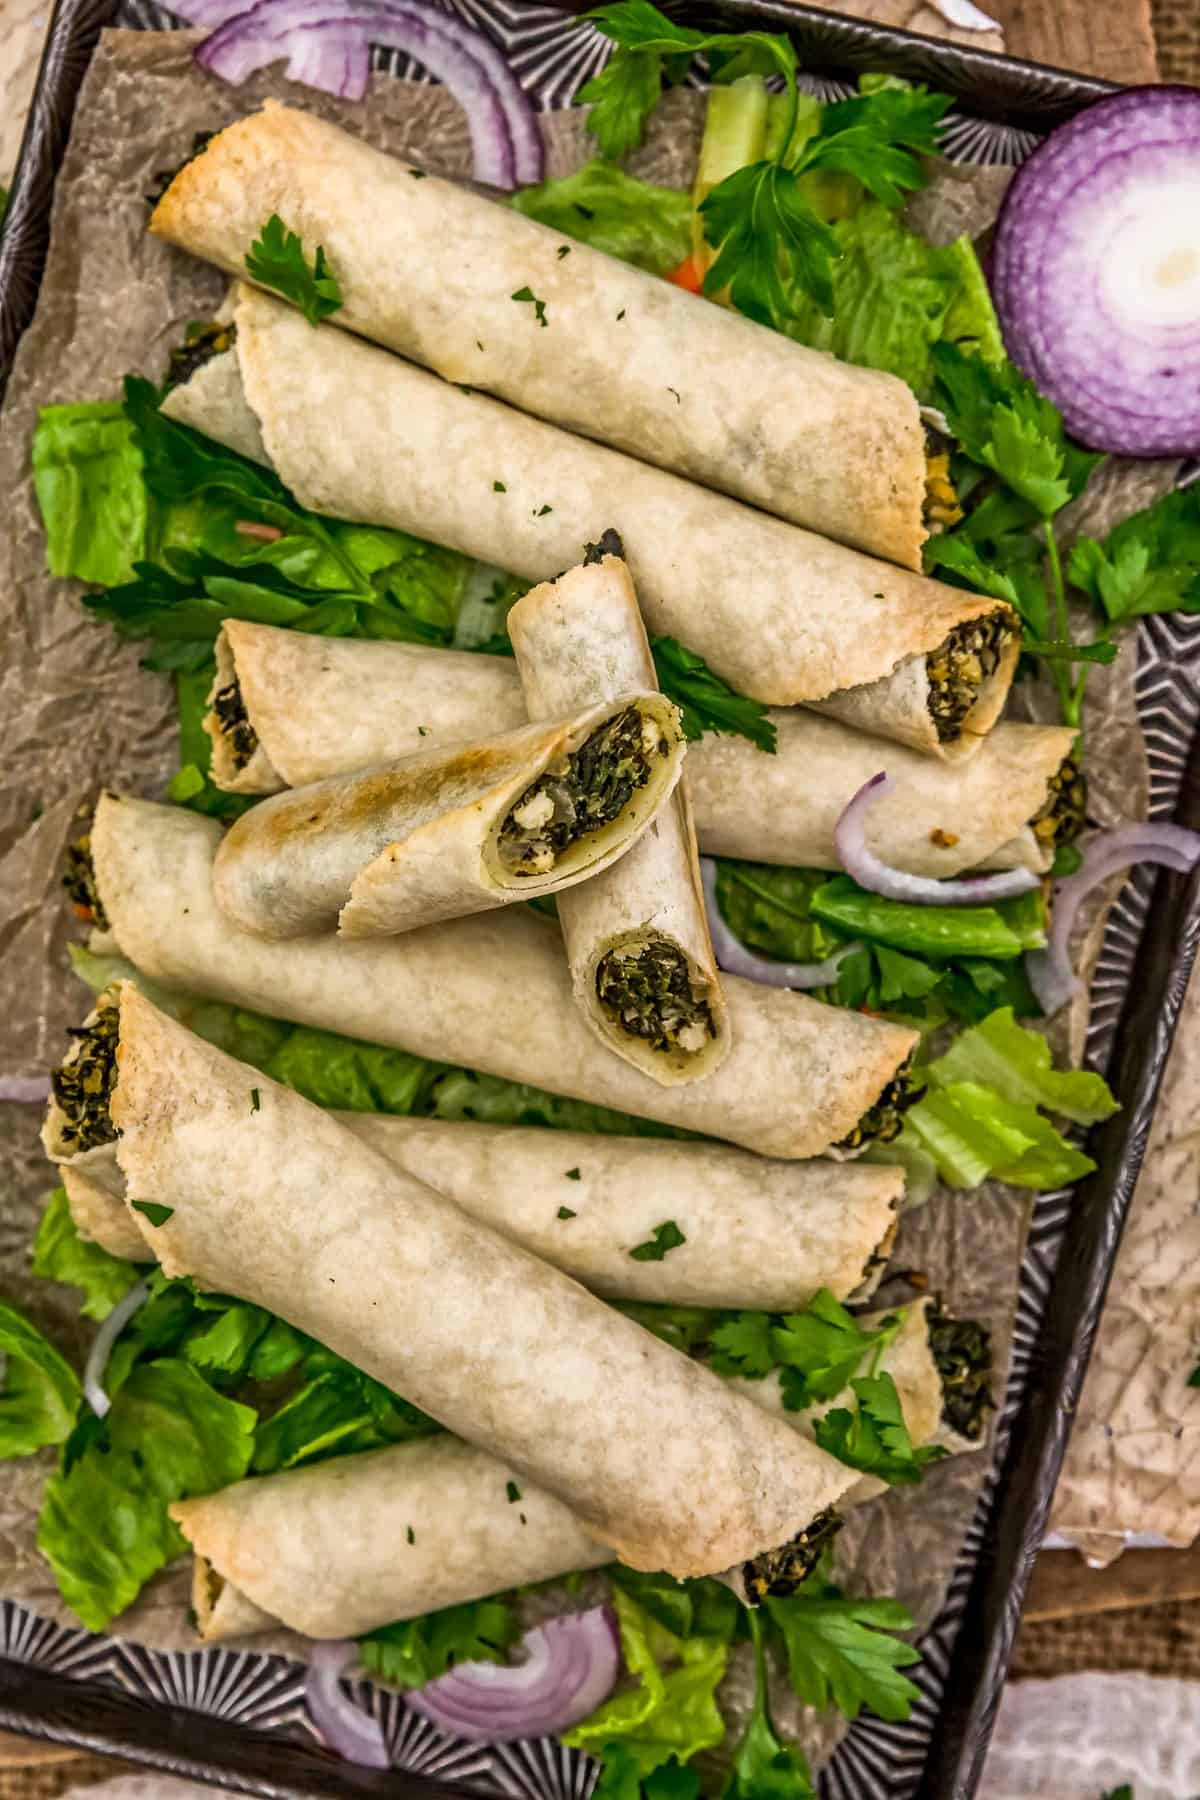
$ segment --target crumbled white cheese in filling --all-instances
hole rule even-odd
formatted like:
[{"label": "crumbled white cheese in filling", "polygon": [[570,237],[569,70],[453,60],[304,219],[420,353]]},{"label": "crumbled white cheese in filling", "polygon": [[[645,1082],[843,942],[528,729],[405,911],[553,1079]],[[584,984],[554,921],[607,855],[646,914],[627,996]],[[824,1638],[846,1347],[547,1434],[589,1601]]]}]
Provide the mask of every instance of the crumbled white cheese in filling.
[{"label": "crumbled white cheese in filling", "polygon": [[549,793],[544,790],[532,795],[513,811],[512,816],[517,825],[524,830],[535,831],[550,822],[554,814],[554,801]]}]

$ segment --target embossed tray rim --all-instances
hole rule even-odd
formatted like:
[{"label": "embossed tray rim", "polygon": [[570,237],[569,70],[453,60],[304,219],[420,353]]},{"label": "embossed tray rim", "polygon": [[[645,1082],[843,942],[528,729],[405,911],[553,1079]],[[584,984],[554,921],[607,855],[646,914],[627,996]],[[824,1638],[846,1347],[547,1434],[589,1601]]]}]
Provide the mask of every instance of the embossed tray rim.
[{"label": "embossed tray rim", "polygon": [[[1092,1137],[1099,1168],[1047,1225],[1045,1241],[1063,1245],[1036,1307],[1037,1335],[1019,1394],[1005,1416],[1007,1449],[983,1492],[967,1545],[959,1591],[929,1636],[939,1636],[939,1698],[921,1702],[907,1728],[870,1726],[892,1763],[883,1793],[932,1800],[968,1800],[978,1784],[1026,1589],[1041,1540],[1171,1043],[1200,936],[1200,877],[1134,881],[1121,904],[1136,930],[1154,893],[1156,930],[1142,935],[1134,958],[1117,957],[1127,996],[1116,1020],[1098,1019],[1088,1040],[1091,1059],[1105,1063],[1124,1108]],[[0,1727],[263,1796],[384,1794],[418,1800],[480,1795],[496,1791],[394,1769],[380,1773],[355,1768],[308,1744],[0,1656]],[[666,10],[697,24],[788,30],[805,62],[834,80],[880,66],[952,91],[967,114],[1027,132],[1045,131],[1115,88],[1098,79],[930,39],[780,0],[666,0]],[[0,396],[21,334],[33,314],[48,231],[51,201],[80,83],[102,28],[114,20],[118,0],[56,0],[0,244]],[[1190,755],[1169,797],[1180,822],[1200,828],[1200,739],[1193,737]],[[835,1760],[821,1782],[830,1800],[858,1800],[867,1790]],[[1179,708],[1194,723],[1197,696],[1184,692]],[[586,0],[570,0],[565,13],[586,11]]]}]

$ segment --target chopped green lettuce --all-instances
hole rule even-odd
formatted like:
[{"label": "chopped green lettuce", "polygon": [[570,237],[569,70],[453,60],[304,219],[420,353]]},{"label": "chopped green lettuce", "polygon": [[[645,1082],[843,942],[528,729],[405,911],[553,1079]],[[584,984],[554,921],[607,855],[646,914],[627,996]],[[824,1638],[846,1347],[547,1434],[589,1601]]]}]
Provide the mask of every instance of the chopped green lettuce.
[{"label": "chopped green lettuce", "polygon": [[612,1593],[620,1630],[622,1653],[626,1671],[636,1684],[608,1698],[593,1714],[563,1735],[563,1742],[605,1757],[609,1745],[618,1744],[634,1759],[643,1777],[672,1758],[682,1762],[722,1741],[726,1728],[714,1695],[727,1667],[727,1642],[705,1637],[680,1638],[666,1628],[620,1586]]},{"label": "chopped green lettuce", "polygon": [[41,410],[33,441],[32,456],[35,488],[47,537],[47,560],[51,574],[112,586],[132,578],[134,563],[145,555],[148,523],[148,498],[142,474],[142,458],[130,420],[119,402],[48,406]]},{"label": "chopped green lettuce", "polygon": [[610,163],[595,160],[571,175],[520,190],[509,204],[554,230],[663,277],[684,261],[690,249],[692,209],[689,194],[635,179]]},{"label": "chopped green lettuce", "polygon": [[201,1375],[180,1360],[168,1358],[139,1365],[127,1376],[103,1421],[87,1414],[66,1445],[62,1466],[47,1485],[38,1527],[38,1547],[50,1564],[64,1598],[89,1629],[100,1630],[130,1604],[148,1578],[187,1546],[166,1511],[172,1501],[213,1491],[240,1479],[249,1469],[255,1421],[255,1411],[219,1394]]},{"label": "chopped green lettuce", "polygon": [[3,1359],[3,1374],[0,1380],[0,1457],[26,1456],[47,1445],[63,1443],[72,1428],[80,1397],[80,1383],[72,1367],[38,1330],[14,1308],[0,1302],[0,1355]]},{"label": "chopped green lettuce", "polygon": [[925,1067],[926,1093],[908,1110],[898,1146],[916,1147],[932,1160],[939,1177],[952,1187],[971,1188],[990,1178],[1042,1190],[1070,1183],[1095,1168],[1093,1160],[1065,1140],[1039,1107],[1085,1125],[1111,1116],[1119,1107],[1103,1078],[1094,1072],[1054,1070],[1048,1044],[1037,1032],[1017,1025],[1011,1009],[1005,1006],[960,1035],[945,1054]]},{"label": "chopped green lettuce", "polygon": [[974,249],[966,237],[944,246],[932,246],[903,223],[903,218],[878,201],[867,200],[830,225],[837,248],[833,271],[833,310],[830,316],[800,291],[791,294],[788,313],[779,320],[779,329],[798,342],[831,352],[841,360],[890,372],[905,380],[923,401],[931,398],[934,386],[933,345],[948,340],[993,359],[1002,352],[995,314]]},{"label": "chopped green lettuce", "polygon": [[80,1288],[83,1295],[81,1310],[84,1317],[101,1321],[139,1279],[139,1270],[132,1264],[112,1256],[98,1245],[80,1236],[70,1212],[65,1188],[59,1187],[49,1194],[34,1240],[32,1268],[34,1275]]},{"label": "chopped green lettuce", "polygon": [[1010,1007],[992,1012],[986,1020],[960,1036],[941,1057],[929,1065],[926,1074],[931,1087],[947,1087],[965,1081],[987,1086],[1014,1104],[1041,1107],[1080,1124],[1096,1123],[1113,1115],[1120,1108],[1101,1074],[1083,1070],[1060,1071],[1053,1067],[1049,1045],[1039,1033],[1018,1025]]}]

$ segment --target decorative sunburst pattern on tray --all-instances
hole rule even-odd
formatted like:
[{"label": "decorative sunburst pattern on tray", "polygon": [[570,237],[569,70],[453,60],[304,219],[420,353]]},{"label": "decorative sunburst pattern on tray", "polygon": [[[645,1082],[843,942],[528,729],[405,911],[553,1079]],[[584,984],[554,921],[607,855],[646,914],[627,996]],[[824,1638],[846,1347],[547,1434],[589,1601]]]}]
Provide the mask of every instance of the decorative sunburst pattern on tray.
[{"label": "decorative sunburst pattern on tray", "polygon": [[[852,1727],[821,1781],[825,1800],[906,1800],[915,1790],[931,1743],[958,1627],[985,1537],[998,1468],[1029,1372],[1070,1208],[1067,1193],[1040,1195],[1034,1207],[1021,1281],[1008,1391],[997,1425],[995,1463],[983,1486],[942,1613],[920,1644],[924,1660],[914,1674],[922,1695],[906,1724],[862,1718]],[[303,1669],[283,1658],[223,1648],[187,1653],[163,1653],[49,1623],[9,1601],[0,1603],[0,1656],[77,1679],[118,1687],[157,1704],[175,1706],[295,1740],[312,1736],[303,1707]],[[146,31],[178,28],[179,18],[150,0],[66,0],[56,16],[30,142],[30,167],[0,245],[0,382],[32,305],[46,238],[53,177],[70,122],[69,107],[52,97],[75,92],[100,28],[109,22]],[[391,1693],[361,1683],[356,1693],[383,1723],[394,1767],[518,1800],[586,1800],[596,1779],[594,1762],[547,1739],[485,1748],[448,1739]],[[1172,617],[1143,620],[1138,641],[1137,697],[1150,763],[1152,813],[1169,818],[1176,807],[1188,748],[1200,717],[1200,618]],[[542,110],[567,105],[612,51],[588,22],[522,0],[449,0],[447,7],[487,31],[502,45],[525,90]],[[1103,1068],[1127,991],[1152,888],[1151,871],[1128,883],[1110,919],[1094,982],[1088,1058]],[[954,111],[949,118],[945,149],[955,161],[1018,165],[1039,142],[1036,133]],[[850,86],[814,70],[811,54],[800,85],[824,100],[843,97]],[[429,79],[408,58],[376,50],[375,68],[411,79]],[[1031,69],[1025,98],[1035,111],[1041,76]]]}]

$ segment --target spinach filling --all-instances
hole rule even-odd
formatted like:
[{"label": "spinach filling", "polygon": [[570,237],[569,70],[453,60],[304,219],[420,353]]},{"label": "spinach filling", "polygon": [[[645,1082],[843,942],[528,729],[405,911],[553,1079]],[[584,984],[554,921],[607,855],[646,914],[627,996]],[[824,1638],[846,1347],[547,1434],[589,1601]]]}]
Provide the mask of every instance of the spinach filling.
[{"label": "spinach filling", "polygon": [[156,170],[152,176],[153,188],[143,197],[149,206],[156,207],[178,175],[205,150],[216,133],[215,129],[196,132],[193,136],[190,151],[176,164],[168,169]]},{"label": "spinach filling", "polygon": [[119,1035],[119,1013],[115,1004],[100,1005],[95,1019],[81,1027],[69,1029],[68,1035],[77,1042],[77,1053],[50,1076],[53,1096],[64,1116],[59,1133],[63,1147],[75,1153],[115,1140],[117,1133],[110,1119],[109,1105],[117,1074],[116,1053]]},{"label": "spinach filling", "polygon": [[695,1054],[703,1050],[715,1034],[710,1005],[693,984],[687,959],[680,947],[660,938],[633,950],[611,949],[599,961],[595,978],[596,994],[604,1010],[626,1033],[645,1040],[654,1050]]},{"label": "spinach filling", "polygon": [[975,1321],[954,1318],[942,1310],[940,1299],[935,1299],[927,1311],[926,1318],[930,1349],[941,1379],[943,1394],[942,1419],[951,1430],[970,1440],[978,1440],[982,1435],[985,1413],[995,1405],[989,1386],[992,1363],[990,1333]]},{"label": "spinach filling", "polygon": [[1075,841],[1086,823],[1087,795],[1087,781],[1079,762],[1077,752],[1073,750],[1049,781],[1046,802],[1029,823],[1042,847],[1051,852]]},{"label": "spinach filling", "polygon": [[742,1575],[747,1603],[755,1607],[769,1597],[787,1598],[803,1584],[845,1523],[835,1509],[827,1508],[817,1515],[810,1524],[786,1545],[760,1554],[742,1565]]},{"label": "spinach filling", "polygon": [[563,853],[580,839],[615,820],[650,777],[653,760],[666,749],[661,727],[632,704],[593,731],[578,749],[561,757],[524,792],[501,824],[498,851],[507,870],[517,876],[538,876],[550,873]]},{"label": "spinach filling", "polygon": [[258,736],[248,717],[238,679],[235,674],[230,682],[216,691],[211,704],[222,735],[227,742],[235,770],[239,771],[246,767],[259,745]]},{"label": "spinach filling", "polygon": [[909,1058],[884,1088],[876,1101],[863,1115],[850,1133],[834,1147],[842,1151],[856,1150],[871,1142],[886,1143],[893,1141],[899,1134],[903,1126],[903,1113],[917,1100],[919,1090],[911,1085],[909,1078]]},{"label": "spinach filling", "polygon": [[170,350],[164,388],[164,393],[187,382],[206,363],[231,349],[236,340],[236,324],[232,322],[202,321],[189,323],[186,330],[184,343]]},{"label": "spinach filling", "polygon": [[62,882],[80,918],[95,925],[101,932],[108,929],[108,921],[97,887],[90,843],[90,834],[85,833],[67,847]]},{"label": "spinach filling", "polygon": [[1010,609],[1001,607],[981,619],[965,621],[952,629],[940,646],[926,657],[929,691],[927,707],[935,726],[939,743],[956,742],[961,735],[964,721],[977,702],[985,682],[994,674],[1016,634]]}]

